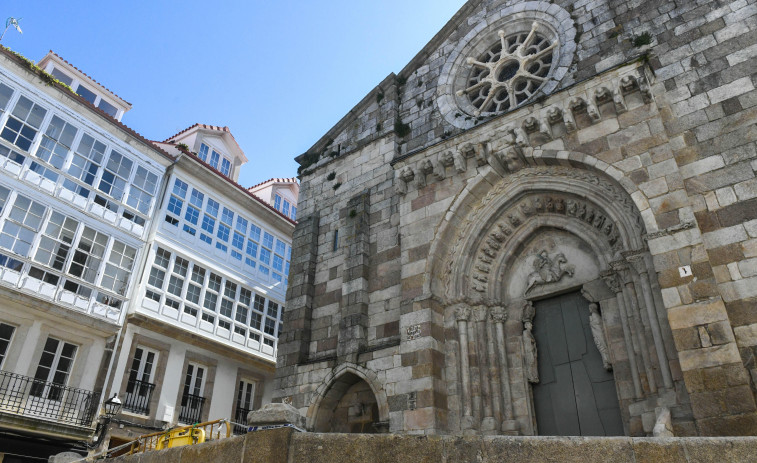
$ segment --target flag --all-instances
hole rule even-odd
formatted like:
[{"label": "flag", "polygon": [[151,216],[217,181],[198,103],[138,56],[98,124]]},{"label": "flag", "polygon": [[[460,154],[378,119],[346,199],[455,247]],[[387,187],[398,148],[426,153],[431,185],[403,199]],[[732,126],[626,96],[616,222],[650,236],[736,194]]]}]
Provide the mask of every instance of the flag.
[{"label": "flag", "polygon": [[6,29],[12,25],[21,35],[22,31],[18,22],[21,18],[15,19],[17,18],[9,17],[6,22]]}]

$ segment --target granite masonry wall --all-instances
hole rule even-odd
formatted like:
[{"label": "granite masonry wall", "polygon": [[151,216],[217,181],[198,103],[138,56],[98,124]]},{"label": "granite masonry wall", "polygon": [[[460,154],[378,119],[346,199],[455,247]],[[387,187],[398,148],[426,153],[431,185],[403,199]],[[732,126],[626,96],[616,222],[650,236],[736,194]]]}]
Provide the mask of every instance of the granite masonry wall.
[{"label": "granite masonry wall", "polygon": [[[342,393],[363,380],[375,394],[377,431],[436,434],[539,434],[532,393],[530,334],[529,304],[548,296],[579,290],[601,309],[602,326],[626,435],[650,435],[664,410],[669,410],[675,435],[756,435],[757,327],[757,90],[757,1],[670,1],[661,5],[638,1],[593,0],[534,2],[470,0],[402,71],[385,79],[299,160],[302,166],[298,227],[295,233],[284,332],[280,338],[276,399],[290,403],[306,415],[313,431],[332,418]],[[463,64],[482,40],[508,21],[542,21],[558,44],[549,91],[510,112],[493,115],[468,113],[455,90]],[[561,253],[582,271],[552,282],[527,289],[529,267],[541,250],[549,260]]]}]

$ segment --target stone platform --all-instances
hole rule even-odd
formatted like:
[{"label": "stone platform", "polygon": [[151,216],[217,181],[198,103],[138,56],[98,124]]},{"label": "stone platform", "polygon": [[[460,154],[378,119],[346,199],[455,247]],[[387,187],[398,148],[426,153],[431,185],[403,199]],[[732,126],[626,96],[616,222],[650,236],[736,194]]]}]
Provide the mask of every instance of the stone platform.
[{"label": "stone platform", "polygon": [[195,446],[153,452],[108,460],[114,463],[198,463],[202,462],[279,463],[462,463],[579,462],[583,463],[602,462],[665,463],[672,462],[757,462],[757,437],[708,438],[550,437],[475,437],[348,434],[297,433],[291,429],[274,429]]}]

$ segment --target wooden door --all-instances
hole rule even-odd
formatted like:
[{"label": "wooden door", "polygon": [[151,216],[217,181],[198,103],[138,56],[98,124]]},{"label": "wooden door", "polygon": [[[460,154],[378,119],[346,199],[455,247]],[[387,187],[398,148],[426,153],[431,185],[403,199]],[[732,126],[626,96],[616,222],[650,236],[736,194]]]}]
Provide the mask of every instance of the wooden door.
[{"label": "wooden door", "polygon": [[535,314],[533,332],[537,344],[539,383],[532,385],[538,433],[540,435],[577,436],[608,436],[624,434],[613,374],[604,369],[600,354],[593,340],[589,323],[588,303],[578,292],[534,302]]}]

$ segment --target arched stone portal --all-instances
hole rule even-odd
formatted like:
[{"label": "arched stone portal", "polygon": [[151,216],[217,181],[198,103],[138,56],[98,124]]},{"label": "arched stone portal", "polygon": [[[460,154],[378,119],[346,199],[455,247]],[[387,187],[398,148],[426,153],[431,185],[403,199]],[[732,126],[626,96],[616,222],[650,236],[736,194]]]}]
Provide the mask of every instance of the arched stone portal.
[{"label": "arched stone portal", "polygon": [[361,367],[355,365],[351,366],[344,365],[329,375],[318,389],[308,412],[307,423],[308,429],[317,432],[366,433],[379,433],[388,431],[388,406],[383,391],[375,389],[377,385],[373,374]]},{"label": "arched stone portal", "polygon": [[[592,316],[592,350],[604,352],[603,361],[612,376],[625,432],[630,434],[630,422],[643,413],[651,414],[659,403],[675,403],[675,391],[669,363],[675,356],[668,326],[650,256],[643,237],[645,230],[641,215],[627,192],[604,174],[578,168],[556,166],[526,167],[505,177],[482,178],[451,206],[451,210],[468,212],[464,217],[456,216],[440,229],[433,251],[437,252],[429,271],[436,277],[429,280],[431,292],[447,302],[445,318],[448,364],[447,380],[459,386],[450,395],[450,415],[464,433],[538,433],[532,384],[539,384],[538,371],[539,354],[533,335],[534,323],[544,323],[544,317],[535,317],[534,302],[580,290],[586,302],[583,317]],[[575,397],[590,392],[579,388]]]}]

